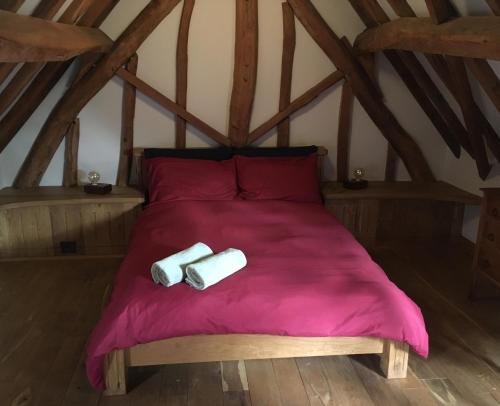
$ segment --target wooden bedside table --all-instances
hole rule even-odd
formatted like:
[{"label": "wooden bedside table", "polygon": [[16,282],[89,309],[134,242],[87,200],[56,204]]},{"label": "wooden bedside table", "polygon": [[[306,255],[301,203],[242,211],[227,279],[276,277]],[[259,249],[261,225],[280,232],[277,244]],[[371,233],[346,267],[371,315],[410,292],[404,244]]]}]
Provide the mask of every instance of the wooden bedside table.
[{"label": "wooden bedside table", "polygon": [[445,182],[431,182],[427,183],[407,182],[385,182],[371,181],[367,189],[357,190],[345,189],[340,182],[325,182],[322,187],[322,192],[326,207],[346,226],[365,247],[370,248],[383,241],[392,240],[425,240],[438,239],[445,241],[461,235],[464,209],[464,205],[479,205],[481,201],[480,197],[461,190]]},{"label": "wooden bedside table", "polygon": [[86,194],[81,187],[70,188],[56,187],[41,187],[30,189],[16,189],[8,188],[0,191],[0,258],[21,258],[68,256],[117,256],[125,254],[128,243],[129,234],[144,201],[143,193],[134,188],[114,186],[112,193],[105,195],[96,195]]}]

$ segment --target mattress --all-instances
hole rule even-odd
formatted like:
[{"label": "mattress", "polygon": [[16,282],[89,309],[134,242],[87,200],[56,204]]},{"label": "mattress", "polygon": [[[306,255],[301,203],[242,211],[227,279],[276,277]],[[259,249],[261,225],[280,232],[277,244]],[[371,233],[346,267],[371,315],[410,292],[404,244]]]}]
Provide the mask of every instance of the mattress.
[{"label": "mattress", "polygon": [[[128,252],[115,278],[112,295],[91,335],[87,348],[86,364],[89,381],[98,390],[104,389],[103,362],[105,355],[111,351],[166,338],[205,334],[264,334],[307,337],[365,336],[404,341],[423,357],[428,355],[428,337],[421,311],[385,274],[343,225],[320,204],[279,201],[182,201],[155,203],[145,209],[134,227]],[[150,273],[150,264],[200,241],[206,243],[216,252],[232,247],[243,250],[249,260],[246,268],[204,291],[196,291],[184,283],[168,288],[153,284]]]}]

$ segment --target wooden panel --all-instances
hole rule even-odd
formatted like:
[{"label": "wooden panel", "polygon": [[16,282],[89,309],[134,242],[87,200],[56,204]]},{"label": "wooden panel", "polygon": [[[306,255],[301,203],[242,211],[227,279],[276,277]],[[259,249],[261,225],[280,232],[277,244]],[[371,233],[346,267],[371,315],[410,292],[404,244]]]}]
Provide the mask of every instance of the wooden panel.
[{"label": "wooden panel", "polygon": [[[117,178],[117,185],[122,186],[128,185],[133,147],[134,139],[134,125],[136,105],[136,88],[127,82],[125,82],[123,86],[122,111],[122,123],[121,134],[120,153]],[[125,69],[129,72],[134,75],[137,73],[138,63],[138,57],[136,53],[128,62]]]},{"label": "wooden panel", "polygon": [[66,136],[64,160],[63,179],[63,187],[72,187],[78,185],[78,153],[80,134],[80,123],[78,118],[70,128]]},{"label": "wooden panel", "polygon": [[[183,6],[178,34],[176,57],[176,103],[185,109],[187,108],[188,64],[188,47],[189,31],[192,14],[196,0],[185,0]],[[183,117],[176,116],[176,148],[186,148],[186,121]]]},{"label": "wooden panel", "polygon": [[[291,94],[294,58],[295,53],[296,41],[295,18],[292,10],[287,2],[282,3],[283,25],[283,49],[281,69],[280,97],[279,104],[279,111],[285,110],[289,105],[291,101]],[[285,147],[290,145],[290,119],[289,117],[278,124],[278,130],[277,147]]]},{"label": "wooden panel", "polygon": [[[3,229],[0,238],[0,258],[20,258],[33,257],[40,258],[61,255],[61,242],[76,242],[76,252],[68,255],[117,255],[125,253],[130,233],[136,218],[140,212],[140,205],[138,201],[128,200],[118,197],[114,203],[112,196],[99,196],[100,200],[94,199],[80,201],[78,193],[71,199],[68,195],[65,199],[59,196],[60,201],[53,199],[36,201],[13,204],[0,205],[0,223]],[[60,188],[48,188],[52,190],[72,190]]]},{"label": "wooden panel", "polygon": [[287,358],[300,356],[342,355],[349,354],[382,353],[383,340],[366,337],[305,338],[297,337],[234,334],[230,335],[193,336],[167,339],[146,344],[135,345],[127,350],[127,365],[132,366],[201,362],[240,360],[245,359]]},{"label": "wooden panel", "polygon": [[247,375],[246,371],[245,362],[241,360],[237,361],[231,361],[221,362],[221,372],[222,386],[224,401],[224,405],[230,406],[234,405],[245,406],[250,406],[251,404]]},{"label": "wooden panel", "polygon": [[0,41],[1,47],[0,62],[26,62],[49,61],[59,61],[66,60],[86,52],[105,52],[111,48],[112,42],[102,31],[91,28],[73,26],[20,15],[0,10]]},{"label": "wooden panel", "polygon": [[229,137],[233,145],[238,146],[246,145],[248,139],[253,102],[255,94],[257,75],[258,47],[258,0],[236,0],[236,28],[235,57],[233,81],[233,87],[230,106],[229,131]]}]

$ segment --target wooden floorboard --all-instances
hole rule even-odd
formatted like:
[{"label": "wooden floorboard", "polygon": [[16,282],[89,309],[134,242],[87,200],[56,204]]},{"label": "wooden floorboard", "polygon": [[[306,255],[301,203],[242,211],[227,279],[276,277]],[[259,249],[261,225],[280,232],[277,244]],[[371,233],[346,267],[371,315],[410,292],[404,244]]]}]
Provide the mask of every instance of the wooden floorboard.
[{"label": "wooden floorboard", "polygon": [[[421,307],[430,334],[431,352],[428,361],[411,354],[408,379],[388,381],[382,377],[377,356],[331,357],[213,363],[135,368],[130,370],[129,395],[112,398],[103,397],[91,389],[86,379],[84,364],[84,347],[89,334],[99,315],[106,286],[110,284],[119,262],[115,260],[97,260],[38,263],[0,263],[0,405],[14,406],[49,405],[121,406],[252,405],[350,405],[500,405],[500,299],[490,299],[471,302],[468,297],[470,282],[470,253],[457,247],[435,248],[399,243],[378,248],[371,254],[393,281]],[[484,286],[489,295],[499,293]]]}]

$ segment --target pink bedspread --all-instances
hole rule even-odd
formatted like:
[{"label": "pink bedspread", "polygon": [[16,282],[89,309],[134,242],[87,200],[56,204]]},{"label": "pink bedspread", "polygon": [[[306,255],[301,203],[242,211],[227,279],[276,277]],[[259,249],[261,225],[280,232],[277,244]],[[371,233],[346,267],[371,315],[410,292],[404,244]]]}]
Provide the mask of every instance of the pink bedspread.
[{"label": "pink bedspread", "polygon": [[[321,205],[280,201],[238,201],[185,201],[153,204],[144,211],[135,227],[128,253],[117,274],[111,298],[92,334],[87,349],[87,373],[92,386],[100,390],[104,389],[102,366],[105,354],[113,350],[171,337],[204,334],[254,333],[296,336],[370,336],[405,341],[420,355],[428,356],[428,338],[420,309],[392,283],[347,230]],[[217,252],[230,247],[242,249],[247,256],[248,266],[241,271],[201,293],[182,283],[169,288],[155,285],[151,280],[150,267],[153,262],[198,242],[204,242]]]}]

